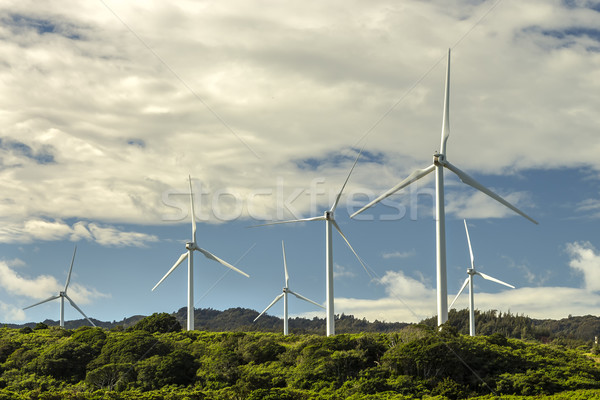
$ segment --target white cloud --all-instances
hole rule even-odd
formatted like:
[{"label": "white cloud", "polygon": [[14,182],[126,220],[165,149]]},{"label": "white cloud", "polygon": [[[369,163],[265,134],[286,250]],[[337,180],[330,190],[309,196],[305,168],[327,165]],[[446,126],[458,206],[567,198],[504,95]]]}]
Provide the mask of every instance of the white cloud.
[{"label": "white cloud", "polygon": [[[136,34],[129,32],[105,5],[49,2],[43,8],[30,0],[2,7],[4,39],[0,45],[6,66],[0,73],[0,102],[5,139],[0,149],[0,217],[18,222],[39,214],[62,220],[73,218],[116,223],[157,223],[170,208],[161,201],[164,192],[182,186],[188,171],[216,196],[221,189],[235,194],[242,202],[241,216],[248,216],[250,206],[256,214],[273,215],[279,197],[255,191],[273,189],[282,177],[285,194],[307,186],[316,173],[328,178],[327,187],[339,188],[350,163],[325,162],[354,144],[376,123],[365,148],[372,153],[381,153],[393,174],[382,173],[381,165],[360,164],[347,190],[391,187],[411,166],[428,163],[439,139],[440,101],[443,94],[443,66],[435,63],[444,55],[444,48],[463,39],[453,55],[452,130],[448,158],[469,172],[496,173],[545,166],[551,154],[555,166],[590,165],[600,169],[595,131],[600,122],[594,92],[597,67],[587,36],[543,34],[575,26],[595,28],[596,11],[540,1],[503,4],[479,22],[491,6],[487,3],[455,2],[451,13],[446,6],[415,1],[370,4],[330,2],[315,7],[296,1],[264,11],[241,2],[199,5],[175,4],[141,8],[135,4],[111,4],[111,8]],[[477,194],[457,200],[456,215],[504,217],[511,214],[486,202]],[[227,200],[211,199],[202,210],[213,222],[218,220],[215,209],[237,216],[239,210]],[[41,228],[50,237],[68,234],[63,225],[47,223]],[[304,214],[314,206],[304,195],[293,206]],[[519,203],[527,198],[525,193],[512,193],[508,199]],[[310,157],[317,162],[314,169],[298,167]],[[420,81],[420,77],[433,65],[438,65]],[[571,132],[568,144],[563,140],[566,131]],[[327,196],[321,196],[319,204],[327,204]]]},{"label": "white cloud", "polygon": [[413,250],[403,252],[399,251],[391,252],[387,253],[383,253],[382,256],[384,259],[397,258],[407,258],[415,256],[416,252],[415,249],[411,249]]},{"label": "white cloud", "polygon": [[13,306],[15,305],[5,303],[0,300],[0,316],[3,320],[8,321],[24,321],[26,318],[25,312],[20,308]]},{"label": "white cloud", "polygon": [[97,299],[103,299],[112,297],[111,294],[103,293],[99,291],[94,288],[90,288],[82,285],[76,282],[69,284],[68,293],[69,295],[75,303],[79,305],[83,305],[93,303]]},{"label": "white cloud", "polygon": [[[600,256],[588,242],[567,244],[567,249],[573,258],[568,265],[584,274],[585,289],[568,287],[527,287],[503,290],[496,293],[486,293],[487,285],[496,285],[482,280],[475,283],[475,308],[482,310],[494,310],[523,314],[533,318],[566,318],[569,314],[576,315],[596,314],[600,304]],[[370,320],[417,322],[436,314],[436,290],[425,283],[407,276],[403,272],[387,271],[379,282],[385,287],[386,297],[378,299],[335,298],[336,312],[349,314]],[[460,309],[468,307],[468,297],[465,292],[456,302],[452,308]],[[456,295],[452,294],[448,298],[449,305]]]},{"label": "white cloud", "polygon": [[104,246],[136,246],[140,247],[145,246],[147,242],[155,242],[159,239],[156,236],[143,233],[133,232],[122,232],[113,227],[102,227],[90,222],[88,227],[95,241]]},{"label": "white cloud", "polygon": [[46,275],[41,275],[33,279],[28,279],[23,277],[7,265],[6,262],[0,261],[0,286],[8,292],[20,296],[25,296],[36,299],[43,299],[57,293],[62,289],[62,285],[52,276]]},{"label": "white cloud", "polygon": [[395,272],[393,271],[387,271],[382,278],[378,281],[385,286],[386,293],[391,297],[411,299],[424,299],[431,295],[433,289],[429,288],[422,282],[406,276],[402,271]]},{"label": "white cloud", "polygon": [[349,278],[357,276],[354,272],[343,266],[336,263],[334,265],[334,277],[335,279],[344,278]]},{"label": "white cloud", "polygon": [[60,220],[50,221],[39,219],[28,219],[22,223],[6,224],[0,229],[0,242],[5,243],[29,243],[38,240],[48,241],[65,240],[77,241],[83,239],[90,241],[94,241],[102,245],[119,247],[128,246],[134,246],[141,247],[146,246],[150,242],[155,242],[159,239],[154,235],[136,232],[123,232],[112,226],[101,226],[95,223],[77,222],[72,226]]},{"label": "white cloud", "polygon": [[[508,289],[498,293],[475,292],[475,305],[478,310],[489,310],[493,309],[505,312],[509,311],[535,318],[543,319],[548,318],[558,319],[565,318],[570,314],[575,315],[596,315],[600,304],[600,295],[582,289],[563,287],[538,287],[528,288]],[[431,289],[426,296],[419,298],[392,296],[374,300],[355,298],[335,298],[336,312],[370,320],[416,322],[435,315],[436,311],[435,289]],[[468,297],[463,294],[452,307],[458,309],[468,308]],[[449,296],[448,302],[453,301],[453,296]]]},{"label": "white cloud", "polygon": [[537,286],[541,286],[548,281],[553,273],[553,271],[547,269],[542,273],[534,273],[534,268],[526,262],[517,262],[510,257],[506,255],[502,255],[501,257],[509,268],[517,269],[522,274],[521,277],[525,279],[529,284],[534,284]]},{"label": "white cloud", "polygon": [[[12,295],[28,297],[35,300],[42,300],[59,293],[64,287],[64,283],[58,281],[54,276],[46,275],[41,275],[31,279],[20,275],[5,262],[0,260],[0,287]],[[68,291],[70,297],[78,304],[86,304],[91,303],[94,299],[110,297],[110,295],[102,293],[93,288],[89,288],[73,281],[69,286]]]},{"label": "white cloud", "polygon": [[8,266],[13,267],[22,267],[26,265],[26,263],[22,260],[18,258],[14,258],[16,259],[7,260],[5,261]]},{"label": "white cloud", "polygon": [[587,290],[594,291],[600,291],[600,254],[598,254],[590,242],[575,242],[573,243],[568,243],[566,247],[567,251],[572,258],[569,263],[569,266],[584,275],[584,285]]},{"label": "white cloud", "polygon": [[[456,192],[452,192],[447,195],[446,214],[453,213],[457,217],[463,219],[477,219],[504,218],[519,215],[485,194],[466,185],[461,185],[464,191]],[[514,192],[507,194],[502,193],[492,188],[489,188],[507,201],[523,211],[528,209],[523,206],[530,204],[528,193],[520,192]],[[526,210],[528,215],[533,213]]]},{"label": "white cloud", "polygon": [[600,217],[600,200],[596,199],[585,199],[577,204],[576,211],[583,213],[588,217],[596,218]]}]

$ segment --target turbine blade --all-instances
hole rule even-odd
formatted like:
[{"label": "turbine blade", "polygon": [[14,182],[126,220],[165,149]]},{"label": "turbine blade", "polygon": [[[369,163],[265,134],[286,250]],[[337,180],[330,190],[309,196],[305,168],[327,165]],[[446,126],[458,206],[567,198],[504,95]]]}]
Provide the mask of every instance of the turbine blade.
[{"label": "turbine blade", "polygon": [[362,266],[363,268],[370,277],[372,279],[373,277],[362,260],[355,251],[346,237],[341,230],[341,229],[337,223],[333,218],[331,221],[336,229],[347,245],[353,253]]},{"label": "turbine blade", "polygon": [[451,308],[460,295],[468,284],[469,282],[469,277],[467,277],[458,293],[448,308],[448,309],[452,309]]},{"label": "turbine blade", "polygon": [[476,271],[476,273],[486,280],[489,280],[503,285],[514,289],[516,287],[512,285],[495,278],[483,273]]},{"label": "turbine blade", "polygon": [[284,244],[284,242],[282,239],[282,243],[283,259],[284,263],[285,281],[285,287],[288,288],[289,286],[289,276],[287,266],[286,256]]},{"label": "turbine blade", "polygon": [[326,308],[317,303],[298,293],[296,293],[290,290],[287,291],[292,294],[298,298],[305,301],[309,302],[323,309],[325,309]]},{"label": "turbine blade", "polygon": [[69,296],[65,294],[65,296],[72,306],[84,316],[92,326],[96,327],[96,326],[87,316],[74,302]]},{"label": "turbine blade", "polygon": [[75,246],[74,252],[72,258],[68,275],[65,286],[64,290],[66,293],[67,289],[67,288],[70,282],[72,269],[73,268],[74,260],[77,248],[77,246]]},{"label": "turbine blade", "polygon": [[464,220],[463,219],[466,232],[470,254],[471,261],[471,265],[473,269],[475,268],[474,263],[474,257],[471,244],[469,233],[467,226],[466,220]]},{"label": "turbine blade", "polygon": [[244,276],[249,277],[249,275],[230,264],[211,253],[201,248],[195,246],[195,250],[197,250],[201,252],[206,257],[213,260],[218,262],[223,265],[235,271]]},{"label": "turbine blade", "polygon": [[192,188],[191,175],[189,175],[190,198],[191,209],[192,229],[192,238],[194,243],[196,243],[196,225],[194,207],[193,190]]},{"label": "turbine blade", "polygon": [[356,158],[354,163],[340,191],[337,196],[333,205],[329,211],[334,212],[338,204],[342,194],[349,179],[357,163],[364,148],[364,144]]},{"label": "turbine blade", "polygon": [[187,252],[183,254],[182,254],[176,262],[171,268],[162,278],[152,289],[153,292],[171,273],[188,257],[188,252]]},{"label": "turbine blade", "polygon": [[501,197],[485,187],[476,181],[471,177],[463,171],[458,168],[447,161],[445,161],[444,166],[451,170],[453,172],[460,178],[462,182],[482,192],[517,213],[534,223],[537,224],[539,223]]},{"label": "turbine blade", "polygon": [[284,296],[284,293],[282,293],[279,295],[265,308],[253,321],[254,322],[258,319],[267,311]]},{"label": "turbine blade", "polygon": [[450,133],[449,122],[449,105],[450,83],[450,49],[448,49],[447,63],[446,78],[445,88],[444,103],[443,118],[441,138],[440,151],[441,154],[446,155],[446,144]]},{"label": "turbine blade", "polygon": [[351,218],[353,218],[367,209],[401,189],[420,179],[430,173],[435,169],[435,165],[433,164],[428,167],[423,169],[419,169],[410,174],[410,175],[398,184],[384,193],[374,200],[369,203],[359,210],[351,215]]},{"label": "turbine blade", "polygon": [[314,221],[323,220],[326,218],[323,216],[319,216],[315,217],[311,217],[302,219],[289,220],[273,222],[269,223],[250,226],[249,225],[250,228],[257,227],[272,225],[301,222]]},{"label": "turbine blade", "polygon": [[52,300],[60,298],[60,295],[54,295],[56,296],[52,296],[44,300],[34,304],[27,307],[23,308],[23,310],[27,310],[28,309],[44,303]]}]

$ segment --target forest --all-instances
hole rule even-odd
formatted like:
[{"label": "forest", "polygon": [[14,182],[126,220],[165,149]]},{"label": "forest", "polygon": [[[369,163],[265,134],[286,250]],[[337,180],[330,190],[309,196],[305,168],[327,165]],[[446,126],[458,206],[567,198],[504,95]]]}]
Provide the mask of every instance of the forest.
[{"label": "forest", "polygon": [[[559,320],[541,320],[507,312],[503,313],[493,310],[483,311],[475,310],[476,320],[476,332],[485,335],[501,333],[507,337],[541,341],[545,343],[555,340],[593,341],[595,336],[600,336],[600,317],[590,315],[584,316],[572,316]],[[216,332],[238,331],[249,332],[281,332],[283,328],[282,318],[266,314],[254,323],[253,321],[259,313],[255,310],[237,307],[221,311],[208,308],[195,309],[195,326],[205,331]],[[411,324],[400,322],[370,321],[349,315],[340,314],[336,316],[336,333],[384,333],[397,331]],[[290,333],[325,335],[325,319],[316,317],[311,319],[297,317],[289,319]],[[468,326],[469,314],[468,309],[459,310],[451,309],[448,316],[448,324],[454,327],[460,334],[468,334]],[[136,315],[122,320],[109,322],[92,319],[96,325],[108,329],[130,328],[146,316]],[[84,319],[65,321],[65,326],[71,330],[90,324]],[[184,327],[188,310],[184,307],[173,314]],[[436,317],[430,317],[418,323],[434,327],[437,323]],[[23,325],[7,324],[3,326],[19,329],[27,326],[33,328],[37,324],[32,322]],[[58,326],[58,321],[46,320],[42,322],[49,326]]]},{"label": "forest", "polygon": [[127,328],[117,325],[110,329],[86,327],[64,329],[40,323],[33,327],[0,328],[0,399],[215,399],[373,399],[484,399],[507,398],[589,399],[600,398],[600,370],[598,345],[581,339],[558,337],[546,342],[524,338],[511,338],[501,330],[492,334],[472,337],[461,334],[450,322],[439,329],[423,324],[407,325],[396,330],[385,332],[344,333],[329,337],[311,334],[293,334],[285,337],[280,333],[239,331],[221,332],[183,331],[176,315],[163,313],[143,318]]}]

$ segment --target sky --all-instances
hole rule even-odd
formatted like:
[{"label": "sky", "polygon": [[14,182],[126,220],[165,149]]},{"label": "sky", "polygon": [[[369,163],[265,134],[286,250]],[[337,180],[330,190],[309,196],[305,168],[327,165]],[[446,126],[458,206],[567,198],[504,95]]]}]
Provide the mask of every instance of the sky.
[{"label": "sky", "polygon": [[[429,166],[440,142],[447,51],[451,49],[449,161],[539,221],[537,226],[459,181],[449,170],[445,172],[448,291],[450,303],[464,281],[470,261],[463,221],[468,222],[476,268],[517,287],[512,289],[475,277],[475,307],[555,320],[570,315],[599,315],[600,301],[600,140],[600,2],[596,1],[342,1],[183,1],[173,2],[92,0],[88,1],[0,1],[0,265],[0,323],[33,322],[59,318],[58,300],[23,311],[27,306],[58,293],[63,288],[75,245],[77,252],[68,293],[90,318],[114,322],[130,316],[175,311],[186,305],[186,265],[181,265],[155,291],[150,291],[184,251],[191,234],[188,176],[192,179],[199,245],[251,275],[249,279],[195,253],[195,308],[247,307],[261,312],[285,285],[280,242],[285,241],[291,289],[323,305],[325,301],[325,225],[323,221],[254,227],[269,222],[318,216],[331,207],[361,149],[361,154],[336,209],[336,220],[368,268],[366,272],[339,236],[334,236],[335,312],[370,320],[416,322],[436,314],[434,187],[433,173],[352,220],[348,216],[415,170]],[[325,316],[323,310],[292,297],[291,316]],[[81,315],[67,304],[65,319],[79,319]],[[268,313],[282,317],[283,305],[278,303]],[[454,304],[459,309],[468,307],[466,294]]]}]

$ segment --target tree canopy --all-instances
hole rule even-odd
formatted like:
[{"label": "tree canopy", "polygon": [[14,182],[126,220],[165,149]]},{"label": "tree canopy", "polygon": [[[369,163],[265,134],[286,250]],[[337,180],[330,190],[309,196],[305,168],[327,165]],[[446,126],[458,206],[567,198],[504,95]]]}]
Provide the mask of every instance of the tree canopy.
[{"label": "tree canopy", "polygon": [[229,399],[400,399],[423,398],[451,399],[474,398],[524,398],[519,396],[560,396],[561,400],[600,397],[600,371],[598,360],[590,353],[592,342],[574,346],[556,341],[549,344],[508,338],[502,333],[473,337],[463,335],[450,324],[439,330],[423,325],[413,325],[388,333],[342,334],[330,337],[315,335],[284,335],[277,333],[241,332],[170,331],[169,318],[157,313],[128,331],[114,331],[84,327],[72,331],[53,327],[27,331],[5,328],[0,329],[0,399]]}]

